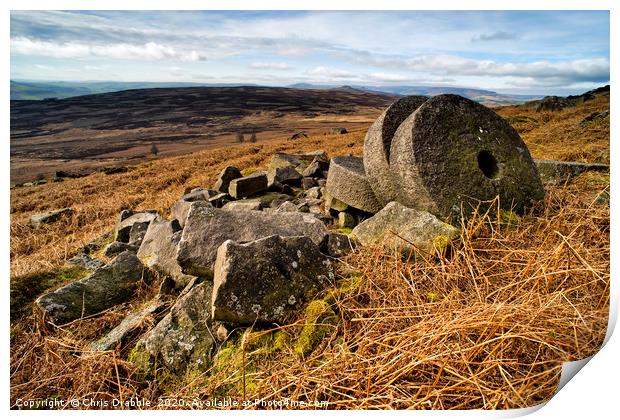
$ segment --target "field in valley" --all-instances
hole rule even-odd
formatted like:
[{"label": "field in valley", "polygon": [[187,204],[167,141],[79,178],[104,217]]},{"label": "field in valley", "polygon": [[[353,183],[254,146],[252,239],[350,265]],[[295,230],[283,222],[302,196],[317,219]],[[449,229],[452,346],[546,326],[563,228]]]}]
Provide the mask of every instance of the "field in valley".
[{"label": "field in valley", "polygon": [[32,181],[38,178],[51,178],[55,171],[90,173],[101,167],[134,164],[155,158],[150,149],[154,144],[158,150],[158,157],[172,156],[225,146],[236,142],[239,132],[248,140],[253,133],[261,141],[286,138],[300,132],[320,136],[334,128],[345,126],[350,129],[369,125],[394,98],[388,95],[348,90],[308,90],[254,87],[214,88],[178,88],[133,90],[53,100],[11,102],[11,180],[12,184]]}]

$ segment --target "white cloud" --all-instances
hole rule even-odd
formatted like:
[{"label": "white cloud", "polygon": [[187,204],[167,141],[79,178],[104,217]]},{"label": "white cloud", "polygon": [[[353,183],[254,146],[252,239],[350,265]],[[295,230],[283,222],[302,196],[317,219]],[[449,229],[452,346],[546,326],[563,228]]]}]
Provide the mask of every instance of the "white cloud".
[{"label": "white cloud", "polygon": [[556,62],[542,61],[519,63],[503,63],[490,60],[476,60],[450,55],[429,55],[403,60],[401,64],[412,71],[431,72],[435,74],[469,76],[489,76],[528,79],[532,78],[541,79],[543,85],[545,78],[552,85],[571,82],[588,81],[606,81],[609,77],[610,65],[608,60],[603,58],[583,59]]},{"label": "white cloud", "polygon": [[308,71],[307,73],[313,76],[323,77],[328,78],[334,78],[338,79],[347,78],[353,78],[357,76],[355,74],[348,71],[330,68],[322,66],[318,66]]},{"label": "white cloud", "polygon": [[369,78],[376,81],[395,82],[408,82],[412,81],[412,77],[398,74],[377,72],[369,74]]},{"label": "white cloud", "polygon": [[287,70],[291,68],[287,63],[281,62],[254,62],[250,64],[250,68],[258,69],[281,70]]},{"label": "white cloud", "polygon": [[502,31],[498,31],[488,34],[482,34],[472,37],[472,42],[482,42],[497,41],[501,41],[514,40],[518,38],[518,34]]},{"label": "white cloud", "polygon": [[173,47],[151,42],[143,44],[130,44],[122,43],[101,45],[72,42],[58,43],[31,39],[24,37],[16,37],[11,39],[11,52],[18,54],[59,58],[69,58],[102,57],[120,59],[141,59],[152,60],[175,59],[183,61],[205,61],[206,57],[194,50],[186,52],[177,50]]}]

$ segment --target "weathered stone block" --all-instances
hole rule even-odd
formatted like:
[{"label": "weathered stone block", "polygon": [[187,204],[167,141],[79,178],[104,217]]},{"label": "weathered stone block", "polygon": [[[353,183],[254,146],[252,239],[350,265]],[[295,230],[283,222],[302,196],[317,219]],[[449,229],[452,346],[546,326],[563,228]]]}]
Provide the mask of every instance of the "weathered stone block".
[{"label": "weathered stone block", "polygon": [[218,250],[214,273],[214,284],[212,308],[214,320],[239,324],[251,324],[255,322],[282,323],[287,321],[291,312],[299,303],[310,299],[322,288],[329,284],[329,279],[333,277],[331,264],[327,257],[321,253],[318,246],[308,237],[283,237],[274,235],[251,242],[240,244],[229,240],[223,243]]}]

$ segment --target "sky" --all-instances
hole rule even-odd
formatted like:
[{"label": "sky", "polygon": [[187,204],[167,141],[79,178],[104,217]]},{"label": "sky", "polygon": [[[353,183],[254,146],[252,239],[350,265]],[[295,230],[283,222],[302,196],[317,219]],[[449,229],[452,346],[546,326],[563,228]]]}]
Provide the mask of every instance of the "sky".
[{"label": "sky", "polygon": [[10,46],[12,79],[59,81],[136,81],[255,84],[278,86],[299,83],[378,86],[393,85],[419,85],[472,87],[516,94],[575,94],[610,82],[610,24],[609,11],[256,11],[11,11]]}]

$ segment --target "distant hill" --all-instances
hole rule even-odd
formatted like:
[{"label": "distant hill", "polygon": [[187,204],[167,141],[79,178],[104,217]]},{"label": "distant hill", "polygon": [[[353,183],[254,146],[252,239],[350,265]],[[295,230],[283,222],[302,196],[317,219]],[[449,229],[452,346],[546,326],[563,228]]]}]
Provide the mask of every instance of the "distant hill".
[{"label": "distant hill", "polygon": [[[11,80],[10,100],[38,100],[52,98],[62,99],[77,96],[120,91],[132,89],[167,88],[198,87],[224,87],[259,86],[255,84],[213,84],[182,82],[77,82],[47,82],[21,81]],[[490,106],[495,106],[517,104],[536,99],[540,99],[544,95],[513,95],[503,94],[488,90],[458,87],[414,86],[404,85],[400,86],[338,85],[302,83],[298,83],[287,86],[289,88],[308,90],[336,90],[354,92],[368,92],[378,94],[387,94],[399,96],[414,95],[433,96],[446,93],[457,94]]]},{"label": "distant hill", "polygon": [[610,85],[606,85],[601,87],[588,91],[580,95],[571,95],[566,97],[554,96],[545,96],[544,98],[523,103],[522,107],[532,108],[539,112],[542,111],[559,111],[565,108],[574,107],[581,103],[589,101],[601,96],[610,96]]},{"label": "distant hill", "polygon": [[488,90],[458,87],[430,86],[411,86],[407,85],[395,86],[384,86],[350,85],[341,86],[329,85],[315,85],[307,83],[300,83],[289,86],[300,89],[330,89],[337,90],[362,91],[376,93],[386,93],[401,96],[417,95],[430,96],[434,96],[442,94],[457,94],[476,101],[488,106],[496,106],[517,104],[536,99],[542,98],[543,95],[523,95],[503,94]]},{"label": "distant hill", "polygon": [[[239,84],[211,84],[184,82],[115,82],[111,81],[95,82],[69,82],[59,81],[47,82],[19,81],[11,80],[10,89],[10,100],[39,100],[52,98],[61,99],[78,96],[102,93],[115,92],[133,89],[166,88],[197,87],[224,87],[239,86]],[[252,84],[248,84],[245,86],[257,86]]]},{"label": "distant hill", "polygon": [[[116,165],[129,159],[143,159],[150,154],[151,146],[156,143],[160,155],[177,154],[234,143],[240,133],[248,138],[254,133],[260,142],[275,138],[286,138],[300,132],[321,136],[335,127],[345,127],[349,130],[370,125],[383,110],[396,99],[394,95],[340,90],[303,90],[286,88],[245,86],[241,87],[187,87],[134,89],[78,96],[62,99],[32,100],[10,100],[10,138],[12,181],[33,180],[38,173],[47,174],[53,170],[73,170],[78,163],[85,170],[106,162]],[[41,160],[48,161],[48,169],[42,169]]]}]

